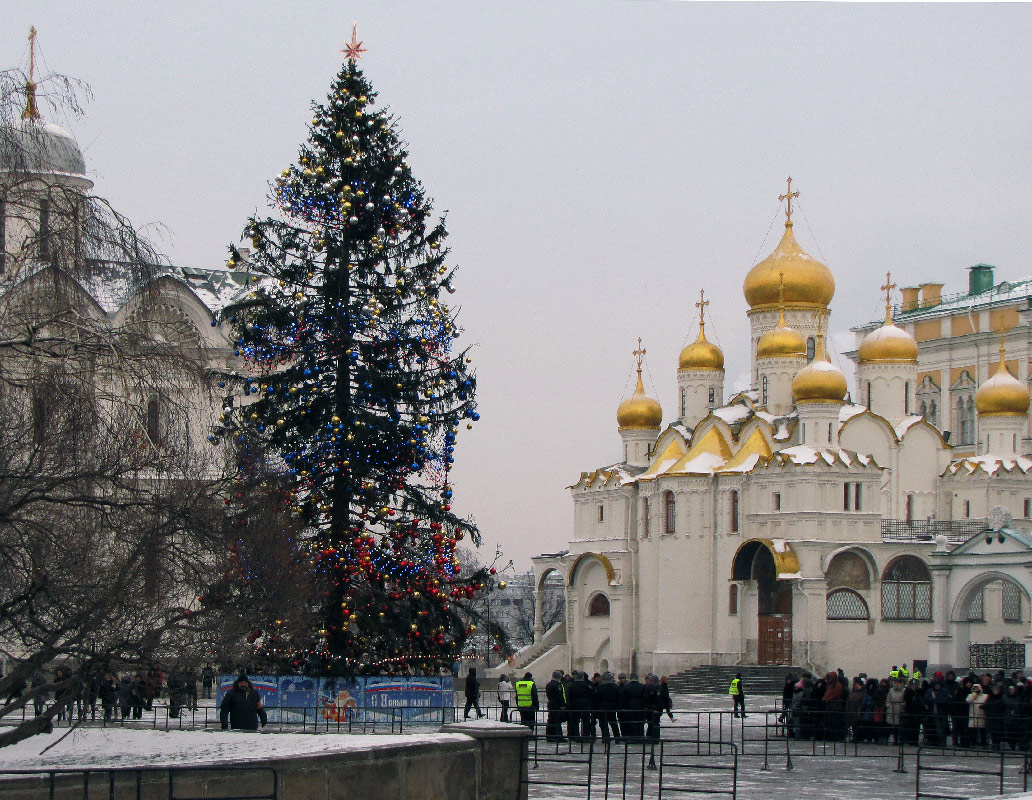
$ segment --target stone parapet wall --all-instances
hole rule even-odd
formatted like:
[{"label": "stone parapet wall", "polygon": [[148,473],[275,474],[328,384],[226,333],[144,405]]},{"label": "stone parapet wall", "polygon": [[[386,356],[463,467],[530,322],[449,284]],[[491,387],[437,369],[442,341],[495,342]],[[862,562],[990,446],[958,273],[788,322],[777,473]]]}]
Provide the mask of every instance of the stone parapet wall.
[{"label": "stone parapet wall", "polygon": [[[410,744],[393,741],[367,748],[222,764],[214,763],[200,764],[198,770],[185,765],[168,768],[119,769],[109,770],[99,767],[89,774],[87,787],[83,772],[60,774],[55,777],[53,800],[105,800],[112,796],[120,800],[175,800],[179,798],[273,798],[284,800],[352,800],[366,797],[390,800],[518,800],[526,788],[520,772],[527,768],[522,756],[529,730],[521,726],[501,723],[458,723],[444,727],[441,736],[429,743],[424,736]],[[0,775],[0,800],[50,800],[50,777],[45,773],[29,776]]]}]

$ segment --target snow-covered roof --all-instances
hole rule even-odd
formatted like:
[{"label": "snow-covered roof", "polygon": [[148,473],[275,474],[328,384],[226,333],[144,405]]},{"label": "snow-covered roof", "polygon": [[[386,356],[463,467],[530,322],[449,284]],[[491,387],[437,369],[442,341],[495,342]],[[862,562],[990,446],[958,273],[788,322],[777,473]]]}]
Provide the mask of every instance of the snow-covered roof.
[{"label": "snow-covered roof", "polygon": [[840,448],[825,448],[817,449],[804,445],[797,445],[776,452],[771,460],[782,464],[789,463],[798,466],[806,466],[821,463],[828,466],[839,465],[849,467],[854,466],[867,467],[872,465],[877,469],[882,469],[871,456]]},{"label": "snow-covered roof", "polygon": [[713,409],[712,414],[730,425],[745,421],[753,415],[753,410],[744,404],[737,404]]},{"label": "snow-covered roof", "polygon": [[914,425],[922,421],[924,418],[919,415],[912,415],[906,417],[899,423],[895,426],[895,433],[898,439],[902,439],[908,430]]},{"label": "snow-covered roof", "polygon": [[959,476],[970,475],[980,471],[991,476],[1002,470],[1008,473],[1017,471],[1027,475],[1032,467],[1032,459],[1024,457],[1006,458],[990,454],[961,458],[951,461],[942,476]]},{"label": "snow-covered roof", "polygon": [[865,406],[857,404],[845,404],[840,408],[839,415],[839,422],[843,424],[853,417],[863,413],[868,410]]}]

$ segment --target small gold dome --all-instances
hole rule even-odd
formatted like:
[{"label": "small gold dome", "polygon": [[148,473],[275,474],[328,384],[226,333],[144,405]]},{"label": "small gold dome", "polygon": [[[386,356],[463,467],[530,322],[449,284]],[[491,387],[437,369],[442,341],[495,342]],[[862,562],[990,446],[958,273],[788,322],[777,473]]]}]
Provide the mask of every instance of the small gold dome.
[{"label": "small gold dome", "polygon": [[860,363],[916,363],[918,358],[918,346],[914,338],[908,333],[894,324],[891,315],[891,308],[887,307],[885,320],[882,326],[873,331],[863,339],[858,350],[858,359]]},{"label": "small gold dome", "polygon": [[757,358],[806,357],[806,340],[800,332],[787,326],[784,315],[784,310],[782,306],[779,310],[779,318],[777,326],[763,334],[758,341],[756,354]]},{"label": "small gold dome", "polygon": [[678,367],[680,369],[699,369],[722,370],[724,366],[724,359],[723,354],[719,347],[711,343],[706,339],[704,331],[704,323],[700,322],[699,334],[695,342],[685,347],[680,353]]},{"label": "small gold dome", "polygon": [[1011,375],[1005,364],[1005,353],[1001,342],[1000,353],[1000,362],[995,374],[980,386],[975,395],[975,405],[977,413],[981,416],[1024,416],[1028,414],[1030,399],[1028,388],[1020,381]]},{"label": "small gold dome", "polygon": [[792,382],[792,394],[795,402],[836,402],[842,400],[847,390],[847,383],[843,373],[828,360],[824,348],[823,335],[819,333],[817,339],[817,351],[813,361],[801,369],[797,373]]},{"label": "small gold dome", "polygon": [[634,393],[620,404],[617,411],[617,420],[620,429],[658,429],[662,421],[662,410],[659,402],[645,393],[641,377],[641,368],[638,369],[637,383]]},{"label": "small gold dome", "polygon": [[822,263],[803,251],[793,235],[793,223],[789,219],[785,224],[785,232],[775,251],[753,267],[746,276],[743,286],[745,297],[751,309],[775,308],[779,300],[779,274],[784,274],[784,301],[787,305],[826,308],[834,295],[835,281],[829,269]]}]

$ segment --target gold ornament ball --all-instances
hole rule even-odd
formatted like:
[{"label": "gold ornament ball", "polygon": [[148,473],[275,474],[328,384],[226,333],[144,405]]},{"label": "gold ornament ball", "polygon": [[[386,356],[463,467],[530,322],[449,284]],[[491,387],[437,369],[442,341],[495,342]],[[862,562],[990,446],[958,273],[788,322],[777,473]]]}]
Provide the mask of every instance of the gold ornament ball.
[{"label": "gold ornament ball", "polygon": [[507,586],[507,582],[503,580],[498,583],[498,588],[504,590]]}]

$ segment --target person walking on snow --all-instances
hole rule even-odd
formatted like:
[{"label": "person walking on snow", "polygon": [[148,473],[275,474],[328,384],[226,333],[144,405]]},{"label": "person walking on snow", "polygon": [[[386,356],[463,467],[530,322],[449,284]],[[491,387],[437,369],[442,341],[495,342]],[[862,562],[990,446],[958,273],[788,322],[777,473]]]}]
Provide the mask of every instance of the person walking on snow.
[{"label": "person walking on snow", "polygon": [[[740,717],[744,718],[747,716],[745,706],[744,690],[741,679],[741,673],[736,673],[735,678],[731,681],[728,692],[733,698],[733,717]],[[739,709],[741,710],[739,715]]]},{"label": "person walking on snow", "polygon": [[470,710],[475,707],[478,719],[485,716],[479,706],[480,684],[477,678],[477,671],[475,667],[470,667],[467,676],[465,683],[465,700],[464,719],[469,719]]}]

